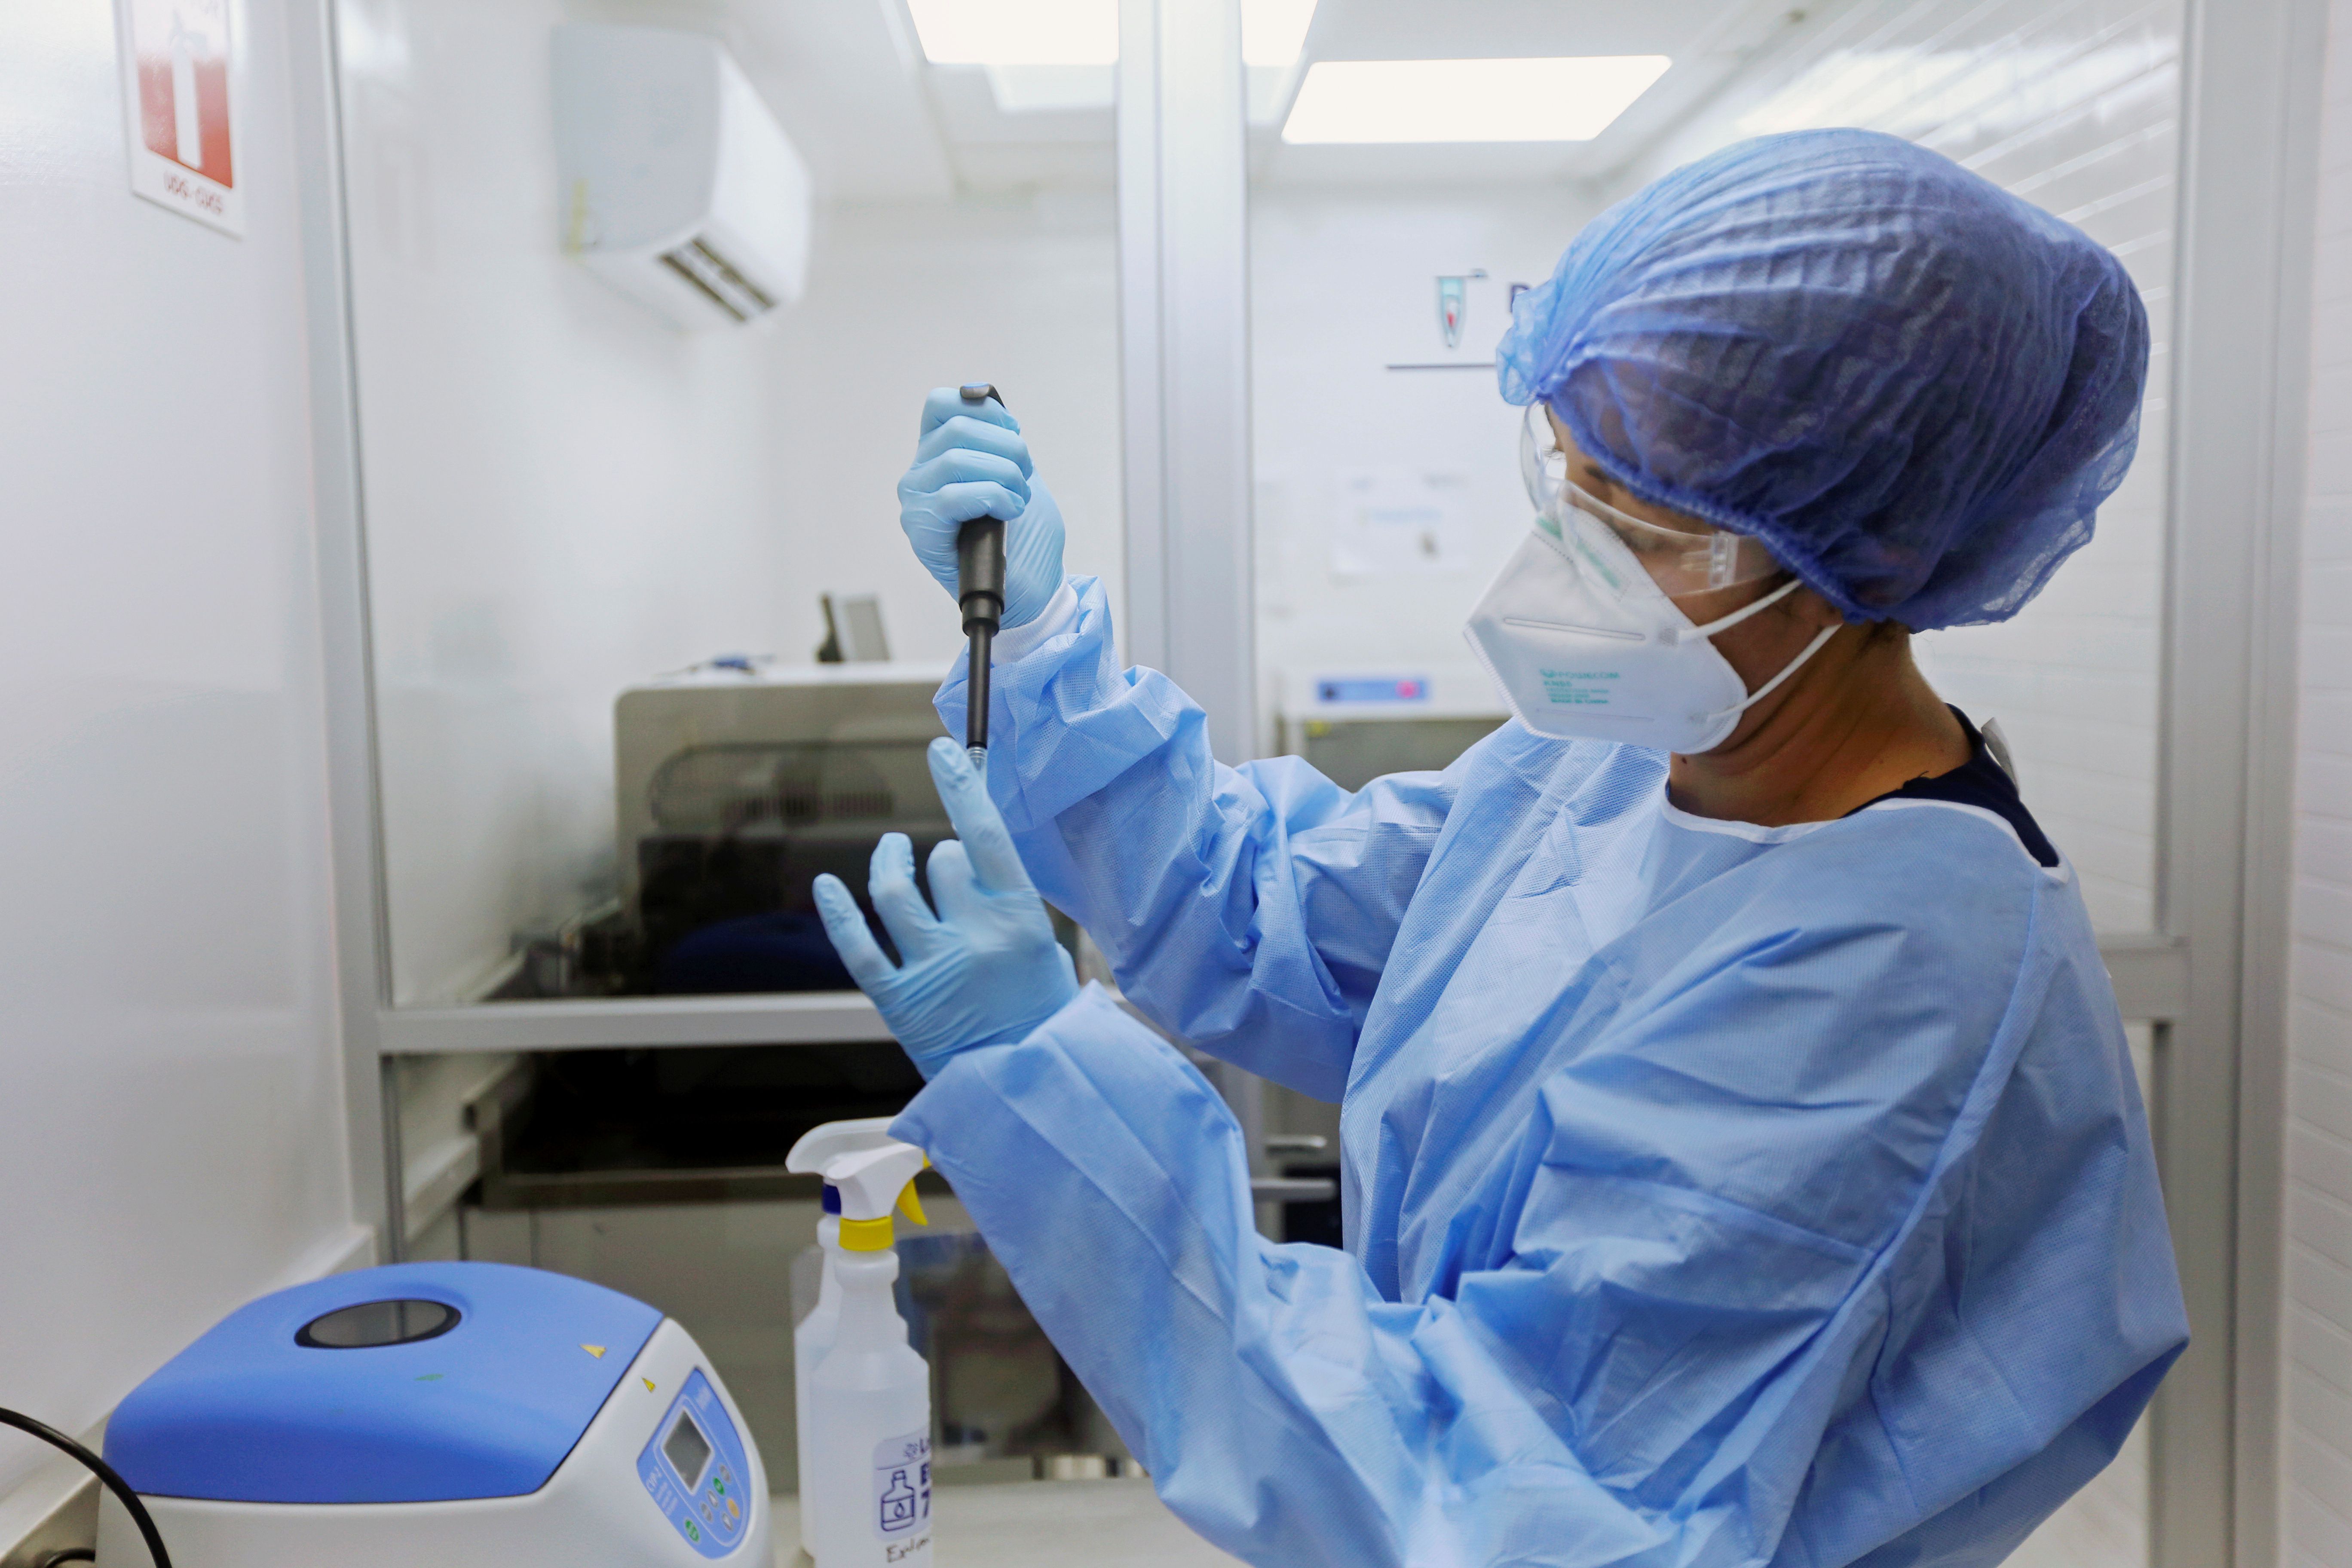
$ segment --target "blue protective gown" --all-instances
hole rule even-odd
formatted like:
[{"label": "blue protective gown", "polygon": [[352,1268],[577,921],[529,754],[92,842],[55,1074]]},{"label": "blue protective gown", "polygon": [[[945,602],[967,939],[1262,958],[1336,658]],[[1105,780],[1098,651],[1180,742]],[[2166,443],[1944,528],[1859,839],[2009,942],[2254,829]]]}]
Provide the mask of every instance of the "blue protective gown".
[{"label": "blue protective gown", "polygon": [[[1182,1518],[1217,1545],[1259,1565],[1993,1563],[2112,1457],[2187,1336],[2149,1139],[2115,1002],[2070,868],[2041,868],[1992,813],[1931,802],[1887,803],[1838,822],[1771,829],[1696,818],[1666,804],[1661,753],[1499,730],[1444,773],[1389,776],[1350,795],[1293,758],[1228,769],[1211,759],[1199,709],[1160,674],[1118,668],[1101,588],[1084,579],[995,674],[990,786],[1042,891],[1095,934],[1134,1005],[1198,1047],[1317,1097],[1341,1097],[1346,1252],[1258,1237],[1237,1124],[1181,1054],[1091,986],[1026,1041],[962,1053],[911,1104],[896,1131],[929,1150],[1034,1313]],[[961,670],[940,697],[950,731],[962,728]]]}]

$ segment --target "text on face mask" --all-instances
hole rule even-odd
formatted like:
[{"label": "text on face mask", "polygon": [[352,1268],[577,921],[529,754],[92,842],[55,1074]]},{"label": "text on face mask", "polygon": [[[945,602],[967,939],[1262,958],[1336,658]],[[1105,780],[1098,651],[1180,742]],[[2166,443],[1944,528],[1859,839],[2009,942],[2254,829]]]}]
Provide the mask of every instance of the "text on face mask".
[{"label": "text on face mask", "polygon": [[1607,684],[1619,679],[1619,673],[1613,670],[1563,670],[1545,668],[1537,672],[1542,683],[1547,701],[1555,706],[1606,706],[1615,695]]}]

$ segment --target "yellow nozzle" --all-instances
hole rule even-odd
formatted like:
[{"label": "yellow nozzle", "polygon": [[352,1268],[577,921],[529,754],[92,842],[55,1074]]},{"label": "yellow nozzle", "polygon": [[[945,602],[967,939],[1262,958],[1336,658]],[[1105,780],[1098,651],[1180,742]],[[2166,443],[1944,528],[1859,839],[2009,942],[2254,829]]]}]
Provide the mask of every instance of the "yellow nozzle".
[{"label": "yellow nozzle", "polygon": [[[839,1241],[845,1251],[867,1252],[888,1249],[895,1242],[894,1219],[887,1213],[877,1218],[863,1219],[845,1217],[840,1220]],[[894,1205],[916,1224],[928,1226],[929,1222],[921,1208],[913,1180],[909,1179],[901,1189]]]},{"label": "yellow nozzle", "polygon": [[844,1219],[840,1222],[839,1241],[845,1251],[864,1252],[888,1250],[896,1240],[892,1218],[887,1215],[878,1219],[869,1220]]}]

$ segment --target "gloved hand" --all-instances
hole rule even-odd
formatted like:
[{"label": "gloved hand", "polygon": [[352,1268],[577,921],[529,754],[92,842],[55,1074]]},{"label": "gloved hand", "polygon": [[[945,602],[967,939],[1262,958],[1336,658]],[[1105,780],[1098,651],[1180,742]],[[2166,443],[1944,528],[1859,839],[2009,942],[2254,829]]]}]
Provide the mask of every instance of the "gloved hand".
[{"label": "gloved hand", "polygon": [[901,833],[886,834],[873,855],[869,897],[902,957],[895,966],[884,953],[846,888],[831,874],[816,878],[814,894],[829,935],[851,975],[871,999],[927,1080],[962,1049],[1024,1039],[1076,995],[1077,987],[1071,956],[1055,940],[1047,910],[1025,872],[1004,824],[961,747],[944,736],[932,741],[927,760],[959,838],[937,845],[928,865],[935,916],[914,882],[910,841]]},{"label": "gloved hand", "polygon": [[957,539],[961,524],[983,516],[1007,517],[1005,598],[1001,626],[1009,630],[1036,618],[1061,585],[1064,524],[1055,500],[1033,476],[1033,462],[1016,420],[992,398],[978,405],[963,402],[957,388],[934,388],[925,400],[917,458],[899,483],[902,525],[920,562],[952,596],[957,593]]}]

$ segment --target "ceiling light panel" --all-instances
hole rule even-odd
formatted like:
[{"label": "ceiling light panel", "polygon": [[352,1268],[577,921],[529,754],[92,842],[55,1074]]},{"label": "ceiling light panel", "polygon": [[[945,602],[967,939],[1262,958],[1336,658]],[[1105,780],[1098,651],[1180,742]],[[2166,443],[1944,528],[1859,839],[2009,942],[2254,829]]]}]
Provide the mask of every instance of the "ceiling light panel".
[{"label": "ceiling light panel", "polygon": [[1661,55],[1496,59],[1317,61],[1309,67],[1282,134],[1289,143],[1402,143],[1580,142],[1596,137],[1666,71],[1672,60]]},{"label": "ceiling light panel", "polygon": [[1054,66],[1108,66],[1118,59],[1118,0],[907,0],[925,58],[936,65]]},{"label": "ceiling light panel", "polygon": [[[1102,66],[1114,64],[1118,58],[1118,0],[907,0],[925,59],[936,65],[1034,66]],[[1298,58],[1315,13],[1317,0],[1241,0],[1244,63],[1258,67],[1288,67]]]}]

